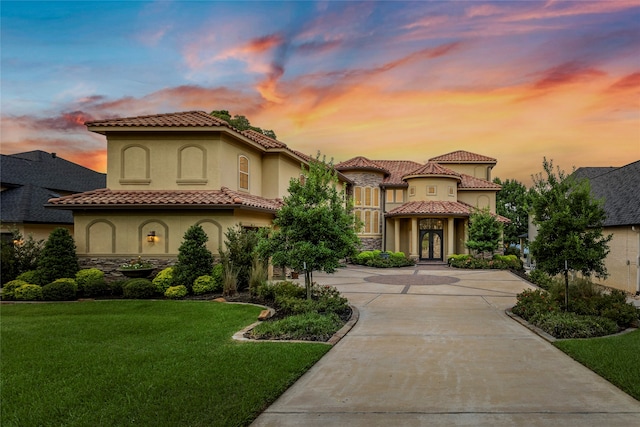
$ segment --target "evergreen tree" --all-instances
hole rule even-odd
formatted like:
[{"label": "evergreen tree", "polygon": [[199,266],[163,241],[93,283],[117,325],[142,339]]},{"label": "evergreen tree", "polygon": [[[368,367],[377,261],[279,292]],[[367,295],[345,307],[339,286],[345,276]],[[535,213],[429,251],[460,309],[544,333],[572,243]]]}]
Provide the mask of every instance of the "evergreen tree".
[{"label": "evergreen tree", "polygon": [[173,271],[173,281],[175,285],[184,285],[191,294],[194,281],[200,276],[205,275],[210,275],[213,269],[213,257],[211,252],[206,248],[206,244],[208,237],[200,225],[192,225],[186,232],[183,238],[183,241],[179,248],[178,259]]},{"label": "evergreen tree", "polygon": [[516,180],[508,179],[502,183],[500,178],[495,178],[494,183],[501,185],[502,189],[496,194],[496,213],[509,219],[511,222],[503,226],[504,235],[503,240],[506,245],[519,243],[519,236],[528,232],[528,220],[529,210],[531,203],[531,196],[529,191],[523,184]]},{"label": "evergreen tree", "polygon": [[227,240],[225,241],[226,250],[225,255],[227,258],[230,266],[234,269],[237,274],[237,290],[242,290],[248,287],[250,278],[253,260],[259,240],[258,233],[256,230],[249,229],[239,226],[236,228],[229,228],[225,234]]},{"label": "evergreen tree", "polygon": [[608,274],[604,262],[609,250],[608,244],[613,235],[604,237],[602,233],[606,214],[601,202],[591,197],[589,180],[576,180],[572,174],[568,176],[559,168],[554,172],[553,163],[545,158],[543,162],[543,172],[533,177],[534,181],[532,210],[534,215],[533,223],[538,226],[538,235],[530,245],[531,251],[536,263],[536,267],[552,276],[564,271],[566,261],[569,268],[578,271],[587,277],[594,273],[597,277],[606,278]]},{"label": "evergreen tree", "polygon": [[67,229],[59,227],[53,230],[46,241],[41,253],[38,261],[37,274],[39,285],[44,285],[62,278],[70,278],[75,279],[76,274],[79,270],[79,266],[76,251],[76,247],[73,238]]},{"label": "evergreen tree", "polygon": [[469,237],[466,246],[470,249],[482,254],[485,252],[492,252],[499,248],[502,234],[502,225],[490,212],[488,208],[475,210],[470,216],[469,223]]}]

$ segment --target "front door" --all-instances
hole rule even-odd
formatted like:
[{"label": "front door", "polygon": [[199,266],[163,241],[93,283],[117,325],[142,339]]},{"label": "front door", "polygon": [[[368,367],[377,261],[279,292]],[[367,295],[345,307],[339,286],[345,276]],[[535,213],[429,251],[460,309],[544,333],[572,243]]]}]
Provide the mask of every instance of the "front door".
[{"label": "front door", "polygon": [[431,261],[438,260],[443,261],[443,230],[420,230],[420,259]]}]

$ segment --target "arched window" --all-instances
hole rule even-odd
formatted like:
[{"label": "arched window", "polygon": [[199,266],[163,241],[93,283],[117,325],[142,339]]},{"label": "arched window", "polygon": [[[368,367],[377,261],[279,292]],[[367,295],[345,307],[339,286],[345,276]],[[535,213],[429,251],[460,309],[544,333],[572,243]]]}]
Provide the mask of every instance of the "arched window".
[{"label": "arched window", "polygon": [[249,160],[246,156],[242,155],[239,158],[239,188],[242,190],[249,190]]}]

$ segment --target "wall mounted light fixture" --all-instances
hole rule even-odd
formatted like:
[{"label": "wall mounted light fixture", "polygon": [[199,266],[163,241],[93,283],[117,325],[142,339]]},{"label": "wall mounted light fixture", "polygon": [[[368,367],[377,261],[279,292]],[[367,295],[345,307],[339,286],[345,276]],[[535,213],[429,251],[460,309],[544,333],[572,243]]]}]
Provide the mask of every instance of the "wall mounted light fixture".
[{"label": "wall mounted light fixture", "polygon": [[155,231],[150,231],[147,235],[147,241],[151,243],[154,243],[156,238],[156,234]]}]

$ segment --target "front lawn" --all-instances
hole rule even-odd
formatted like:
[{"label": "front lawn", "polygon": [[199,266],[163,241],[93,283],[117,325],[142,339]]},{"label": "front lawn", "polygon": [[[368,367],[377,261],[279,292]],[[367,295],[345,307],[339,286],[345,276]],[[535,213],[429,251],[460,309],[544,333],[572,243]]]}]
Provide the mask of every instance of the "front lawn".
[{"label": "front lawn", "polygon": [[586,366],[635,398],[640,400],[640,329],[630,333],[609,337],[589,339],[557,341],[553,344],[582,364]]},{"label": "front lawn", "polygon": [[78,303],[3,305],[1,309],[0,373],[1,409],[0,425],[5,426],[39,425],[43,426],[138,425],[240,426],[247,425],[310,367],[329,350],[328,344],[235,342],[230,338],[233,334],[256,320],[261,308],[254,306],[195,301],[95,301]]}]

